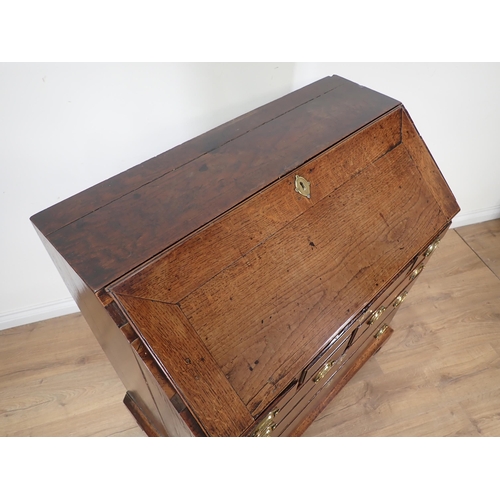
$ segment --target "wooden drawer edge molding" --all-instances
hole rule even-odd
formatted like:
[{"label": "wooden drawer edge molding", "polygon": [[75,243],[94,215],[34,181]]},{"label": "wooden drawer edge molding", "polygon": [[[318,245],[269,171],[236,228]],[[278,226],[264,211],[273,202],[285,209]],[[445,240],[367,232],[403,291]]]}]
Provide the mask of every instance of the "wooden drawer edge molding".
[{"label": "wooden drawer edge molding", "polygon": [[131,394],[131,393],[127,391],[123,402],[127,408],[133,416],[137,423],[146,434],[149,437],[159,437],[162,435],[160,433],[146,416]]},{"label": "wooden drawer edge molding", "polygon": [[[173,435],[173,432],[168,429],[169,425],[177,420],[176,416],[180,416],[192,435],[201,437],[206,435],[179,395],[158,366],[153,357],[142,343],[141,339],[137,338],[132,345],[139,359],[140,365],[149,387],[153,394],[154,399],[165,426],[166,434]],[[176,425],[177,434],[182,435],[179,431],[183,431],[182,426]]]}]

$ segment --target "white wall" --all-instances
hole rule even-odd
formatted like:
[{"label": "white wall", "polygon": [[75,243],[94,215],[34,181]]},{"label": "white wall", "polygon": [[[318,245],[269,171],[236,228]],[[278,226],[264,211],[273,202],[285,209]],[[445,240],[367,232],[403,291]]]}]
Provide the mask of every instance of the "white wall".
[{"label": "white wall", "polygon": [[294,88],[299,88],[327,74],[337,74],[399,100],[404,104],[461,206],[461,211],[454,221],[454,227],[500,217],[500,163],[498,151],[500,140],[500,64],[461,63],[301,63],[295,67]]},{"label": "white wall", "polygon": [[215,126],[326,75],[338,74],[400,100],[404,103],[455,194],[463,210],[457,221],[463,224],[500,216],[500,178],[496,150],[500,111],[500,64],[490,64],[255,63],[73,64],[41,64],[0,64],[0,329],[74,311],[76,307],[29,221],[31,215],[65,198],[158,154]]},{"label": "white wall", "polygon": [[30,222],[29,217],[61,200],[171,148],[241,114],[290,92],[292,88],[294,64],[290,63],[224,64],[0,64],[0,329],[75,311],[76,307]]}]

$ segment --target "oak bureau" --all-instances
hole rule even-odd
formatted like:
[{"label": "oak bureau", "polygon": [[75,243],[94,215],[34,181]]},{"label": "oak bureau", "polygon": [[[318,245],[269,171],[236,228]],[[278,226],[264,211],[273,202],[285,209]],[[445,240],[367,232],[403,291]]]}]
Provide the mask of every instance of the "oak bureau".
[{"label": "oak bureau", "polygon": [[32,216],[31,220],[93,332],[127,389],[124,402],[147,434],[153,436],[299,436],[361,366],[392,334],[389,324],[460,208],[402,103],[335,75],[318,81],[233,120]]}]

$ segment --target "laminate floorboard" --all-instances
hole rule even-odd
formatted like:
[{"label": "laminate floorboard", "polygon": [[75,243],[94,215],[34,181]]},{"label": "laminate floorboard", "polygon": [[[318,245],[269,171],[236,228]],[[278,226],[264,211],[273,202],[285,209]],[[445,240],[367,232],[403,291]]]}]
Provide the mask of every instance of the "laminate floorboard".
[{"label": "laminate floorboard", "polygon": [[126,390],[117,376],[81,314],[74,314],[15,328],[0,331],[0,436],[143,436],[144,434],[122,402]]},{"label": "laminate floorboard", "polygon": [[[306,431],[305,436],[500,436],[500,244],[500,219],[449,231],[441,243],[391,324],[395,332],[378,354],[370,359]],[[125,390],[81,315],[76,314],[0,331],[0,436],[145,436],[122,402]]]},{"label": "laminate floorboard", "polygon": [[478,256],[494,273],[500,280],[500,254],[499,250],[500,244],[500,219],[495,219],[480,224],[470,225],[455,229],[468,245]]},{"label": "laminate floorboard", "polygon": [[[500,436],[500,279],[471,248],[455,230],[450,230],[441,243],[391,324],[395,332],[381,351],[367,362],[351,381],[321,414],[306,431],[305,436]],[[477,247],[481,247],[481,234],[491,240],[485,245],[492,262],[500,257],[500,246],[492,246],[490,233],[478,224],[467,231]]]}]

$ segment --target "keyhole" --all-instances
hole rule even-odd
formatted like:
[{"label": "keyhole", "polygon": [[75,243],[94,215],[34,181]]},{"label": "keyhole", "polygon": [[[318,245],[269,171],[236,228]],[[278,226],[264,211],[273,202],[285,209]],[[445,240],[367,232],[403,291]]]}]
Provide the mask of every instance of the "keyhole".
[{"label": "keyhole", "polygon": [[296,174],[295,183],[295,191],[304,196],[308,198],[310,198],[310,189],[309,182],[305,179],[297,175]]}]

